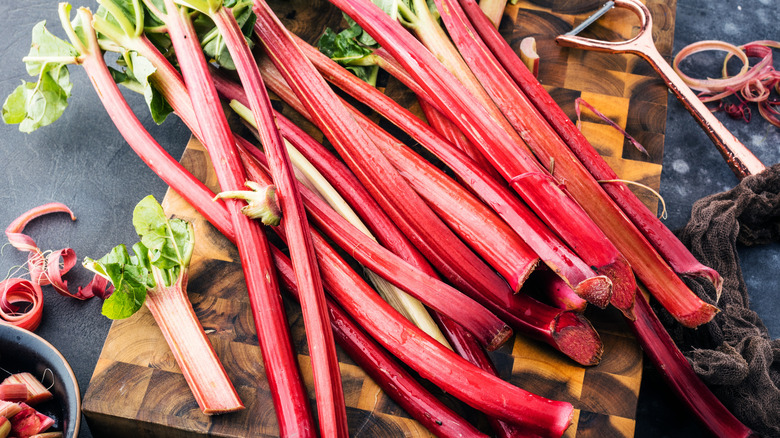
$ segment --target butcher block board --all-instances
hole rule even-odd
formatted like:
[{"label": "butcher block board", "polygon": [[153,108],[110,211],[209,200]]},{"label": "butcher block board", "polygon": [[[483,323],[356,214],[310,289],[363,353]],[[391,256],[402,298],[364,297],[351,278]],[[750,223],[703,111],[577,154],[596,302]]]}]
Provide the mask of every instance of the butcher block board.
[{"label": "butcher block board", "polygon": [[[277,437],[278,431],[236,249],[174,192],[169,190],[162,203],[170,215],[193,221],[197,238],[192,262],[188,292],[200,320],[246,406],[242,412],[212,417],[201,414],[156,324],[145,308],[129,319],[113,322],[83,401],[83,412],[95,437],[188,437],[197,436],[242,437]],[[637,138],[650,153],[646,156],[636,151],[622,136],[593,115],[583,111],[582,130],[621,177],[659,188],[667,95],[663,84],[644,63],[634,58],[557,48],[553,39],[587,17],[600,4],[589,0],[543,0],[508,6],[499,30],[516,49],[524,36],[535,36],[541,57],[540,80],[573,119],[575,98],[582,97]],[[595,367],[581,367],[544,345],[518,335],[492,355],[501,377],[514,384],[550,398],[571,402],[576,407],[574,420],[565,437],[633,437],[636,406],[642,371],[642,353],[633,337],[615,312],[601,311],[590,313],[604,343],[603,361]],[[422,437],[433,436],[398,407],[345,353],[338,351],[352,437]],[[287,27],[312,43],[326,26],[338,27],[342,16],[322,1],[271,2]],[[657,27],[653,31],[660,51],[667,56],[671,53],[675,5],[673,0],[647,0]],[[286,308],[300,365],[313,404],[314,397],[305,334],[298,305],[287,300]],[[614,10],[590,31],[590,36],[615,39],[631,36],[637,21],[624,11]],[[180,161],[215,192],[218,187],[206,151],[192,139]],[[482,428],[486,428],[483,416],[444,393],[437,392],[448,404]],[[416,110],[414,100],[397,84],[389,80],[384,91]],[[645,203],[655,211],[656,200],[648,196]],[[287,107],[284,113],[295,118]]]}]

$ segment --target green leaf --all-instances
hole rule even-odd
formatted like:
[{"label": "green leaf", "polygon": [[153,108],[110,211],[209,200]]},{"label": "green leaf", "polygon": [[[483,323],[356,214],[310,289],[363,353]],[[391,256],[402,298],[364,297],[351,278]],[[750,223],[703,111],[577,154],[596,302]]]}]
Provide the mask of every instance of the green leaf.
[{"label": "green leaf", "polygon": [[13,91],[8,97],[3,105],[2,116],[5,122],[9,124],[18,124],[21,132],[30,133],[41,127],[49,125],[58,119],[64,112],[68,105],[68,100],[72,86],[67,68],[63,65],[48,66],[46,71],[40,76],[37,83],[24,82]]},{"label": "green leaf", "polygon": [[180,275],[182,269],[186,269],[190,259],[194,243],[194,239],[191,225],[185,221],[178,219],[168,219],[162,208],[152,196],[147,196],[135,208],[133,214],[133,224],[142,242],[149,250],[151,264],[161,270],[175,270],[172,279]]},{"label": "green leaf", "polygon": [[[102,313],[110,319],[121,319],[129,317],[142,307],[146,298],[147,290],[154,287],[154,281],[151,275],[147,259],[136,257],[131,257],[127,251],[125,245],[118,245],[105,256],[98,260],[86,259],[83,265],[88,269],[108,279],[113,284],[115,289],[109,298],[103,302]],[[138,244],[133,249],[138,255],[146,252],[142,245]]]},{"label": "green leaf", "polygon": [[378,66],[366,62],[366,58],[373,53],[374,47],[378,46],[374,40],[370,39],[370,45],[361,42],[361,37],[368,36],[361,27],[354,23],[345,30],[337,34],[330,28],[326,29],[318,43],[319,50],[327,56],[347,69],[361,79],[375,86],[378,71]]},{"label": "green leaf", "polygon": [[[114,285],[115,291],[104,303],[102,313],[112,319],[127,318],[143,306],[148,292],[163,286],[173,286],[185,273],[191,257],[194,243],[193,230],[191,224],[179,219],[168,220],[162,208],[152,196],[147,196],[136,206],[133,216],[133,223],[141,239],[133,248],[134,256],[130,255],[124,245],[118,245],[102,258],[95,260],[87,258],[83,264],[86,268],[107,279]],[[163,284],[158,284],[156,279],[160,279]]]},{"label": "green leaf", "polygon": [[19,124],[20,131],[28,133],[54,122],[61,116],[67,107],[72,87],[66,63],[76,63],[79,53],[73,46],[50,33],[45,26],[45,22],[40,22],[33,28],[31,49],[25,60],[27,71],[34,76],[38,75],[38,81],[34,83],[23,82],[6,100],[3,106],[2,113],[3,118],[6,123]]},{"label": "green leaf", "polygon": [[50,33],[46,28],[46,21],[41,21],[35,25],[32,31],[32,40],[31,49],[26,57],[34,59],[26,62],[26,67],[29,75],[34,76],[38,76],[45,72],[47,69],[51,69],[51,61],[45,60],[48,58],[62,58],[69,57],[74,58],[80,54],[72,45]]},{"label": "green leaf", "polygon": [[144,97],[153,119],[158,124],[162,124],[169,114],[173,112],[173,108],[168,103],[160,92],[149,80],[150,76],[156,72],[156,69],[150,61],[135,52],[130,52],[128,57],[131,65],[126,66],[125,75],[128,80],[118,83],[123,83],[132,89],[131,81],[135,81],[143,91]]}]

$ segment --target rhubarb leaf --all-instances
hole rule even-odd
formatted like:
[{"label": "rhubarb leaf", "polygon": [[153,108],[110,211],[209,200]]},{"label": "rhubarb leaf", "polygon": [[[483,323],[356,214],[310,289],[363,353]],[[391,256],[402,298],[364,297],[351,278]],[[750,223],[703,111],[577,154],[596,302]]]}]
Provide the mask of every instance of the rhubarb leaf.
[{"label": "rhubarb leaf", "polygon": [[[86,258],[83,264],[86,268],[107,279],[114,285],[115,291],[103,302],[102,313],[110,319],[123,319],[129,317],[141,308],[145,302],[147,291],[154,286],[154,281],[151,277],[147,258],[130,256],[124,244],[113,249],[105,256],[97,260]],[[133,247],[135,254],[144,254],[147,250],[139,243]]]},{"label": "rhubarb leaf", "polygon": [[173,108],[167,102],[162,94],[150,81],[150,76],[156,72],[156,69],[152,63],[142,56],[135,52],[130,51],[124,58],[125,69],[122,72],[112,69],[112,75],[117,83],[123,85],[132,90],[143,94],[153,119],[158,124],[162,124],[169,114],[173,112]]},{"label": "rhubarb leaf", "polygon": [[[318,42],[318,47],[320,51],[333,60],[341,65],[361,79],[373,85],[375,85],[378,66],[367,60],[369,56],[373,53],[373,48],[361,43],[359,39],[361,35],[368,35],[356,24],[338,33],[328,27]],[[377,44],[372,38],[374,48]]]},{"label": "rhubarb leaf", "polygon": [[77,62],[78,51],[70,44],[56,37],[47,30],[44,22],[40,22],[33,28],[31,50],[25,58],[25,62],[28,73],[33,76],[39,76],[37,82],[24,82],[13,91],[3,104],[2,115],[5,122],[11,124],[19,124],[20,131],[27,133],[52,123],[58,119],[67,107],[72,85],[66,64]]},{"label": "rhubarb leaf", "polygon": [[31,48],[25,60],[27,71],[30,76],[38,76],[50,68],[52,63],[51,58],[74,58],[80,54],[71,44],[55,36],[47,30],[45,21],[41,21],[35,25],[32,31],[32,41]]},{"label": "rhubarb leaf", "polygon": [[191,224],[180,219],[168,219],[163,209],[152,196],[147,196],[135,208],[133,214],[133,224],[142,242],[149,250],[150,263],[165,274],[166,280],[166,286],[170,286],[186,269],[189,263],[194,243],[193,233]]}]

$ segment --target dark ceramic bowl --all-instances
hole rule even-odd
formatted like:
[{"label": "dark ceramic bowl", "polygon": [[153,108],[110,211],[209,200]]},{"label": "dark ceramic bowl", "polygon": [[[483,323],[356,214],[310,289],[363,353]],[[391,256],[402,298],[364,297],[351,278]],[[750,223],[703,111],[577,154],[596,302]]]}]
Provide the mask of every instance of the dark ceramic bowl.
[{"label": "dark ceramic bowl", "polygon": [[78,384],[74,374],[70,366],[63,356],[48,342],[34,333],[5,324],[0,323],[0,372],[4,378],[8,373],[29,372],[43,381],[44,385],[48,387],[51,383],[53,378],[53,385],[50,389],[54,396],[53,400],[34,406],[38,411],[55,419],[55,425],[49,430],[56,430],[63,431],[63,437],[74,438],[78,436],[81,418],[81,399]]}]

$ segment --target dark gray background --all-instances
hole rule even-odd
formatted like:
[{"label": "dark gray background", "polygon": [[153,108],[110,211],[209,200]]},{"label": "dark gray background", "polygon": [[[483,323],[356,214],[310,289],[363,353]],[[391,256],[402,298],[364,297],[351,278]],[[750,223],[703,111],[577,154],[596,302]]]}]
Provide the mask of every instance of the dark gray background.
[{"label": "dark gray background", "polygon": [[[162,200],[166,187],[135,155],[118,134],[99,102],[83,71],[71,67],[74,86],[70,108],[56,124],[29,135],[19,133],[14,126],[0,126],[0,228],[4,228],[23,211],[47,202],[58,201],[70,206],[79,218],[73,223],[62,214],[36,220],[26,230],[44,248],[72,247],[80,258],[101,256],[118,243],[133,243],[137,239],[130,223],[132,207],[148,193]],[[675,230],[687,221],[694,201],[704,196],[731,188],[738,182],[707,138],[677,101],[670,95],[661,191],[668,208],[667,226]],[[779,39],[777,0],[752,0],[715,2],[704,0],[679,0],[677,6],[675,53],[689,43],[707,39],[718,39],[738,44],[760,39]],[[73,367],[83,393],[86,389],[110,324],[100,313],[100,300],[81,302],[62,298],[47,290],[43,322],[37,332],[61,350]],[[55,0],[33,0],[24,2],[0,1],[0,94],[4,99],[27,75],[21,60],[29,48],[30,29],[40,20],[48,20],[53,31],[62,36],[57,18]],[[638,437],[675,437],[702,435],[701,429],[666,390],[652,366],[648,363],[640,396],[636,433]],[[759,248],[744,249],[740,254],[754,309],[763,317],[773,337],[780,336],[780,305],[775,297],[780,285],[776,271],[780,263],[780,246],[775,244]],[[764,122],[756,115],[750,125],[731,120],[720,114],[719,119],[767,165],[780,161],[780,130]],[[128,96],[132,106],[139,109],[139,116],[158,141],[174,156],[182,154],[189,132],[173,117],[161,127],[153,125],[138,96]],[[5,246],[0,253],[0,279],[15,266],[23,264],[26,258],[10,246]],[[85,284],[90,276],[78,269],[67,277],[73,286]],[[91,436],[85,423],[81,437]],[[95,3],[91,1],[86,4],[95,10]]]}]

